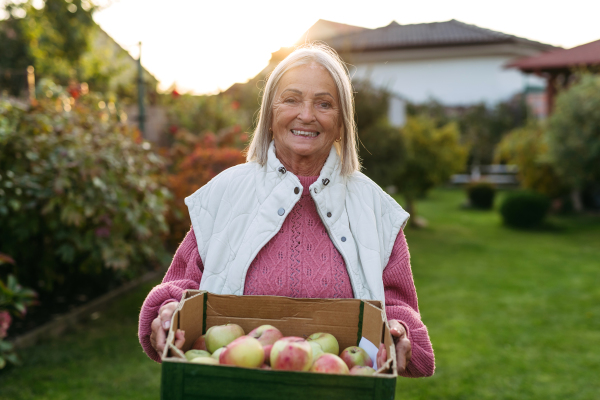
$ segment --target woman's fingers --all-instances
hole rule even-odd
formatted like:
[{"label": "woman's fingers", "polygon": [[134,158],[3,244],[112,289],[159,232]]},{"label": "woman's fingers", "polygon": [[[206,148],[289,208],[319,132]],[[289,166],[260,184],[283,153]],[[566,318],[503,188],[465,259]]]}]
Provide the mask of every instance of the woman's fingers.
[{"label": "woman's fingers", "polygon": [[393,337],[394,338],[397,358],[397,368],[399,374],[405,371],[410,360],[412,355],[412,347],[405,328],[399,321],[395,320],[391,320],[389,323],[390,328],[390,332]]},{"label": "woman's fingers", "polygon": [[168,330],[170,328],[171,320],[173,314],[176,308],[177,308],[178,302],[171,302],[161,307],[159,311],[159,315],[161,320],[161,325],[164,330]]},{"label": "woman's fingers", "polygon": [[185,342],[185,333],[183,330],[179,329],[178,329],[175,334],[175,339],[174,344],[178,349],[182,349],[183,346]]},{"label": "woman's fingers", "polygon": [[384,364],[387,359],[387,352],[384,343],[381,343],[376,357],[377,363],[377,367],[379,368]]}]

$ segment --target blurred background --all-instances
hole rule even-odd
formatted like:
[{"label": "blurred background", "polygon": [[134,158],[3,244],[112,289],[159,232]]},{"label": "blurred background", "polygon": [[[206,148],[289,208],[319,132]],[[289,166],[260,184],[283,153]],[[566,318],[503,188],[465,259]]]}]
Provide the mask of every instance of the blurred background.
[{"label": "blurred background", "polygon": [[347,64],[353,82],[363,170],[412,214],[407,234],[422,318],[429,330],[437,361],[432,379],[398,379],[397,399],[597,399],[600,392],[600,285],[600,28],[597,21],[600,3],[591,0],[553,1],[307,1],[291,4],[273,1],[28,0],[0,2],[0,399],[159,398],[160,366],[148,360],[137,341],[137,315],[147,292],[158,283],[190,225],[183,199],[228,167],[244,162],[244,152],[256,120],[261,92],[269,72],[298,45],[319,40],[332,46]]}]

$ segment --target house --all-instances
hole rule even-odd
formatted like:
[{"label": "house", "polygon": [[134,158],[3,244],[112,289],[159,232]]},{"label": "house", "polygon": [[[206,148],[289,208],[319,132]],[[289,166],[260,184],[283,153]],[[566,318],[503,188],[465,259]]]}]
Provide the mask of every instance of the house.
[{"label": "house", "polygon": [[574,72],[580,69],[584,69],[588,71],[600,72],[600,40],[598,40],[569,49],[558,49],[533,56],[520,59],[508,64],[507,67],[517,69],[526,74],[534,74],[546,80],[546,90],[542,98],[543,102],[540,106],[543,107],[544,114],[551,114],[557,89],[567,87],[574,77]]},{"label": "house", "polygon": [[[368,29],[319,19],[296,44],[318,40],[325,42],[335,49],[348,65],[352,79],[367,79],[377,86],[386,88],[392,92],[396,98],[418,103],[436,100],[447,106],[466,106],[481,102],[492,104],[506,100],[530,87],[543,87],[546,81],[536,76],[529,76],[517,70],[503,68],[506,64],[518,58],[535,55],[557,48],[550,45],[464,23],[456,20],[442,22],[402,25],[394,21],[386,26],[375,29]],[[270,63],[261,74],[266,74],[293,49],[283,48],[273,54]]]}]

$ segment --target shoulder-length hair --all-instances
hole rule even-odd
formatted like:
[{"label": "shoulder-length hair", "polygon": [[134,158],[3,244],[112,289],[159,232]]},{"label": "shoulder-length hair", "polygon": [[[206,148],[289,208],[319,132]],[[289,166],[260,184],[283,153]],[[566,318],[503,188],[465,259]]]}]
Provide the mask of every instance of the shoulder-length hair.
[{"label": "shoulder-length hair", "polygon": [[258,123],[247,152],[247,161],[255,161],[262,165],[266,164],[269,146],[272,139],[269,129],[271,125],[273,116],[273,104],[278,85],[283,75],[289,70],[302,65],[317,63],[327,69],[334,81],[337,89],[340,106],[342,129],[341,141],[334,144],[341,160],[341,175],[347,176],[360,169],[360,164],[357,147],[357,135],[354,117],[354,101],[352,87],[348,71],[343,62],[335,51],[330,47],[324,44],[308,44],[297,48],[281,62],[277,66],[268,77],[264,90],[259,113]]}]

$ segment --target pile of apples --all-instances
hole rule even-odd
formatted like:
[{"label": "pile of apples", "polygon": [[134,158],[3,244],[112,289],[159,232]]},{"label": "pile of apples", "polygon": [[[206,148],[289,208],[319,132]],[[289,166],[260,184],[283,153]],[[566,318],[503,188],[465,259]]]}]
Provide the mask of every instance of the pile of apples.
[{"label": "pile of apples", "polygon": [[210,327],[205,335],[199,337],[185,355],[188,361],[201,364],[226,365],[250,368],[255,368],[290,371],[306,371],[335,374],[366,375],[374,374],[373,363],[366,351],[356,346],[349,347],[339,354],[339,345],[337,339],[329,333],[314,333],[306,339],[299,337],[284,337],[278,329],[270,325],[263,325],[256,328],[246,335],[243,329],[238,324],[227,324]]}]

